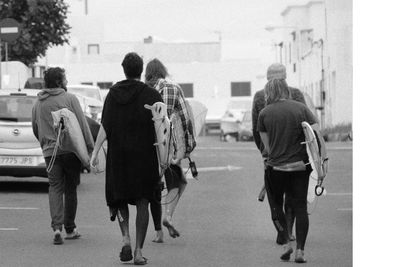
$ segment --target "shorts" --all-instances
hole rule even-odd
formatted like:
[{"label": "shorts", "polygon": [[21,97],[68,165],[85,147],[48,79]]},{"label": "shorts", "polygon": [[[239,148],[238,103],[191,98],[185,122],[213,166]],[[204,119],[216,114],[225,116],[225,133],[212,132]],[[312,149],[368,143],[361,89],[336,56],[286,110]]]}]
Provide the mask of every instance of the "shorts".
[{"label": "shorts", "polygon": [[167,190],[169,191],[174,188],[179,188],[181,185],[186,184],[187,184],[187,181],[185,176],[180,165],[171,164],[169,168],[165,171],[165,178]]}]

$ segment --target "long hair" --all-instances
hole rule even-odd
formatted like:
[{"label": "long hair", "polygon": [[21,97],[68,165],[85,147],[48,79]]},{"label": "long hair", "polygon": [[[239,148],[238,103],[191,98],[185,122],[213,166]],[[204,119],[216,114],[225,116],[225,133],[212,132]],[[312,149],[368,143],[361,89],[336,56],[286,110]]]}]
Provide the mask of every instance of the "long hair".
[{"label": "long hair", "polygon": [[266,103],[267,105],[270,104],[277,102],[280,100],[285,99],[290,99],[291,97],[289,89],[287,84],[285,80],[283,79],[273,79],[269,81],[268,82],[264,88]]},{"label": "long hair", "polygon": [[167,69],[161,61],[156,58],[155,58],[148,62],[148,63],[146,67],[145,74],[145,83],[153,87],[157,80],[161,78],[164,79],[169,75]]}]

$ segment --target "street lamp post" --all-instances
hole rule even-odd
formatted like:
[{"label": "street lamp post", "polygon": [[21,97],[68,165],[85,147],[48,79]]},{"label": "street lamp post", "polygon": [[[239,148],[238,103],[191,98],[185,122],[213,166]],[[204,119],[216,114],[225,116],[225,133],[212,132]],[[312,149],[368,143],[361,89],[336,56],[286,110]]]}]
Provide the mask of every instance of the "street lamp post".
[{"label": "street lamp post", "polygon": [[[296,71],[298,71],[298,86],[300,90],[301,84],[302,67],[301,64],[301,54],[302,50],[301,45],[301,35],[300,28],[296,26],[273,26],[269,25],[264,28],[264,29],[270,32],[273,31],[277,29],[292,29],[296,32],[295,33],[297,40],[297,66]],[[282,43],[281,43],[282,45],[284,44]]]}]

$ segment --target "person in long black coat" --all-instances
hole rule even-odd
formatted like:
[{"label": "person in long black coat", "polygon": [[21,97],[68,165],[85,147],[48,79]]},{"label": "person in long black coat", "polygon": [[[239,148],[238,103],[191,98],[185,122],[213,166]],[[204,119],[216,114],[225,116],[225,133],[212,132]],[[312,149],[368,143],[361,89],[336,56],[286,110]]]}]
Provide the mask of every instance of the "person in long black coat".
[{"label": "person in long black coat", "polygon": [[129,213],[128,204],[136,205],[137,212],[136,223],[136,240],[134,256],[134,262],[141,265],[146,264],[148,260],[142,256],[142,250],[147,230],[149,218],[148,204],[157,194],[159,189],[159,180],[158,163],[155,145],[155,131],[151,111],[144,108],[145,103],[151,105],[157,102],[163,102],[160,94],[154,89],[149,87],[140,81],[140,77],[143,70],[143,60],[135,53],[128,53],[123,60],[122,65],[127,79],[119,82],[112,86],[105,100],[103,109],[101,127],[95,145],[91,160],[92,167],[96,167],[98,161],[97,156],[103,142],[107,139],[106,178],[106,200],[111,212],[111,220],[118,218],[123,238],[123,245],[120,255],[120,260],[124,262],[132,260],[132,252],[129,233]]}]

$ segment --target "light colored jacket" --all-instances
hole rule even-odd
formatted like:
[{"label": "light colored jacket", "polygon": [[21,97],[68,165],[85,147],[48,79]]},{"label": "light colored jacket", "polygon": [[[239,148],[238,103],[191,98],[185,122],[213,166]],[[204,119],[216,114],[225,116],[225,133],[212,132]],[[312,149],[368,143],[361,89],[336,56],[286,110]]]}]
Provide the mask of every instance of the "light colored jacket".
[{"label": "light colored jacket", "polygon": [[[34,134],[40,143],[44,157],[52,156],[55,145],[56,144],[57,134],[53,126],[53,120],[51,112],[66,108],[75,114],[81,128],[89,154],[92,153],[94,146],[93,138],[91,134],[90,129],[78,100],[76,96],[67,92],[61,88],[53,88],[51,89],[44,89],[38,93],[38,100],[32,110],[32,128]],[[57,154],[64,154],[69,152],[58,149]]]}]

